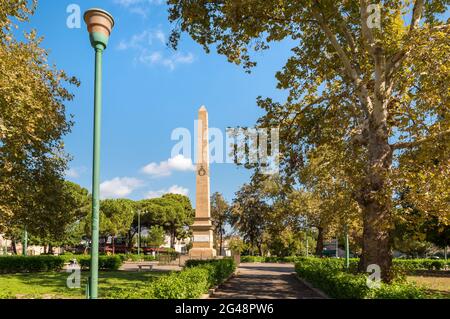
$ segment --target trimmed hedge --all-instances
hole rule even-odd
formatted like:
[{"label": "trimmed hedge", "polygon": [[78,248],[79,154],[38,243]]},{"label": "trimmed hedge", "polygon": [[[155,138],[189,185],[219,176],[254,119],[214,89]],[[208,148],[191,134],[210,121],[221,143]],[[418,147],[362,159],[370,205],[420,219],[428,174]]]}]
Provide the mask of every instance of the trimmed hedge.
[{"label": "trimmed hedge", "polygon": [[297,259],[302,257],[293,256],[283,257],[273,257],[253,256],[241,256],[241,262],[244,263],[287,263],[296,262]]},{"label": "trimmed hedge", "polygon": [[19,273],[38,272],[59,271],[63,268],[65,261],[64,257],[54,256],[46,256],[4,256],[0,257],[0,273]]},{"label": "trimmed hedge", "polygon": [[122,261],[123,262],[130,261],[134,262],[141,261],[155,261],[156,259],[153,255],[149,255],[139,254],[141,255],[135,254],[116,254]]},{"label": "trimmed hedge", "polygon": [[[342,299],[421,299],[427,297],[424,289],[420,288],[413,284],[396,282],[392,284],[386,284],[382,283],[380,288],[370,289],[366,283],[366,275],[362,274],[354,274],[343,271],[343,264],[337,259],[302,258],[296,263],[295,267],[297,274],[331,297]],[[353,263],[358,262],[353,259]]]},{"label": "trimmed hedge", "polygon": [[[395,271],[405,272],[410,272],[418,270],[442,270],[449,266],[445,260],[425,259],[393,259],[393,266]],[[293,262],[295,263],[301,260],[306,257],[297,256],[285,257],[273,257],[251,256],[241,256],[241,263],[267,263],[265,262],[273,263]],[[327,258],[330,263],[334,263],[337,265],[341,265],[343,266],[345,262],[345,258]],[[356,270],[359,259],[357,258],[350,258],[350,267],[352,271]]]},{"label": "trimmed hedge", "polygon": [[394,259],[393,262],[394,267],[398,269],[406,271],[427,270],[443,270],[448,265],[445,260],[425,259]]},{"label": "trimmed hedge", "polygon": [[130,288],[123,288],[115,287],[106,291],[104,297],[115,299],[192,299],[199,298],[202,294],[207,292],[209,288],[222,283],[235,271],[236,265],[232,259],[222,259],[218,260],[205,261],[193,260],[188,261],[184,270],[180,272],[174,272],[169,275],[160,277],[148,283],[142,284],[136,287]]},{"label": "trimmed hedge", "polygon": [[[99,256],[99,262],[98,260],[100,270],[109,271],[113,271],[117,270],[121,267],[123,263],[122,259],[118,256],[114,255],[116,256]],[[76,258],[82,270],[86,270],[89,269],[91,260],[90,256],[77,256]]]}]

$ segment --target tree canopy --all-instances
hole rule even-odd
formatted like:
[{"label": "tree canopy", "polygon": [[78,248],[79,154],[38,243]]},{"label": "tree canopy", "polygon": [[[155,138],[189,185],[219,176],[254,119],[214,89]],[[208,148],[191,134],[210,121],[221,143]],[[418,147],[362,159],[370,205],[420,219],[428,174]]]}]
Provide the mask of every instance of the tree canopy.
[{"label": "tree canopy", "polygon": [[[327,158],[320,164],[326,170],[331,162],[341,166],[345,176],[344,180],[354,200],[361,210],[363,227],[361,271],[371,264],[380,265],[383,280],[390,281],[392,232],[396,220],[394,189],[406,183],[413,184],[423,205],[436,207],[433,211],[443,223],[448,223],[449,206],[448,197],[437,194],[445,188],[445,180],[436,176],[448,170],[450,137],[449,96],[450,69],[447,64],[450,59],[449,24],[440,18],[450,3],[446,0],[427,1],[421,0],[379,1],[379,24],[376,12],[367,0],[354,1],[342,0],[277,0],[259,1],[255,0],[195,1],[170,0],[170,20],[176,24],[170,42],[176,48],[182,32],[186,32],[208,51],[214,47],[232,63],[241,64],[248,71],[257,64],[252,60],[252,52],[269,49],[271,43],[288,39],[293,41],[292,55],[281,71],[277,73],[278,87],[289,91],[286,103],[276,102],[269,98],[259,98],[258,103],[266,112],[257,125],[261,127],[280,127],[282,167],[284,175],[301,183],[300,179],[295,176],[314,155],[326,148]],[[417,152],[410,159],[414,167],[402,164],[410,152]],[[433,181],[431,185],[422,182],[432,175]]]}]

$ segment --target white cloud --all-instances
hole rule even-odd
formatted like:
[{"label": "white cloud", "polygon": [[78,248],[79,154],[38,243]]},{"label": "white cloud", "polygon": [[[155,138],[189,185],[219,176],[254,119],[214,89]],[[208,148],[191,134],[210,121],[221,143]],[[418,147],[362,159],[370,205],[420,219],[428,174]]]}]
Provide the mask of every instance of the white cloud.
[{"label": "white cloud", "polygon": [[82,166],[80,167],[73,167],[69,169],[65,172],[66,177],[76,179],[80,177],[80,176],[86,172],[86,167]]},{"label": "white cloud", "polygon": [[164,3],[164,0],[115,0],[114,2],[119,5],[126,7],[130,7],[130,6],[147,4],[160,5]]},{"label": "white cloud", "polygon": [[138,59],[140,63],[150,66],[155,65],[161,65],[168,68],[172,71],[180,64],[190,64],[194,62],[194,55],[190,52],[186,54],[178,52],[169,56],[164,56],[161,51],[156,51],[142,50]]},{"label": "white cloud", "polygon": [[175,171],[195,171],[195,166],[190,158],[186,158],[181,155],[176,156],[171,158],[166,161],[163,161],[158,164],[158,163],[153,162],[149,164],[142,168],[142,172],[148,175],[155,177],[162,177],[169,176]]},{"label": "white cloud", "polygon": [[164,0],[114,0],[114,3],[127,9],[128,9],[130,13],[136,14],[141,16],[146,19],[150,11],[148,7],[151,5],[162,5],[164,2]]},{"label": "white cloud", "polygon": [[148,199],[154,198],[158,198],[166,194],[178,194],[187,196],[189,193],[189,189],[176,185],[174,185],[167,189],[163,189],[155,191],[149,191],[147,194],[146,198],[150,198]]},{"label": "white cloud", "polygon": [[121,178],[117,177],[116,178],[104,182],[100,184],[100,188],[101,198],[121,198],[125,197],[129,195],[136,189],[140,187],[144,184],[141,180],[134,178],[125,177]]},{"label": "white cloud", "polygon": [[135,61],[148,66],[160,65],[166,67],[172,71],[179,65],[193,63],[195,59],[194,55],[190,52],[186,53],[178,52],[172,53],[168,51],[166,45],[167,41],[167,37],[163,30],[159,29],[155,29],[153,30],[146,30],[131,36],[129,39],[120,41],[119,45],[117,46],[117,50],[123,51],[128,50],[132,50],[136,52]]},{"label": "white cloud", "polygon": [[122,40],[117,47],[118,50],[124,50],[133,49],[141,51],[147,49],[145,48],[154,45],[154,40],[163,45],[167,44],[166,43],[166,37],[164,32],[159,29],[154,30],[146,30],[140,33],[131,36],[130,40]]}]

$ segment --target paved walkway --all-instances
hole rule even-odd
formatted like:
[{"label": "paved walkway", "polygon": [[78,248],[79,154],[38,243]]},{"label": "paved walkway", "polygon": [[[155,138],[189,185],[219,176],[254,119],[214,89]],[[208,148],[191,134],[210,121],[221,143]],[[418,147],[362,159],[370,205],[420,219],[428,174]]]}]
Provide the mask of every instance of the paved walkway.
[{"label": "paved walkway", "polygon": [[255,263],[253,264],[250,263],[246,264],[241,264],[238,270],[238,275],[227,282],[216,291],[213,298],[222,299],[322,299],[319,295],[299,281],[295,276],[294,266],[289,264]]}]

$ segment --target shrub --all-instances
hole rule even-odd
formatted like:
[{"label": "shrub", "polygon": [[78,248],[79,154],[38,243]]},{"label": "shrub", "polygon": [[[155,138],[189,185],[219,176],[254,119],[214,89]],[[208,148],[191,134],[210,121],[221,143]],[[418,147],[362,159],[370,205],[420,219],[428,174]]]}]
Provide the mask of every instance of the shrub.
[{"label": "shrub", "polygon": [[138,255],[139,254],[132,254],[128,253],[126,254],[117,254],[114,256],[118,256],[122,261],[123,262],[130,261],[134,262],[141,261],[153,261],[157,259],[152,255],[146,255],[142,254]]},{"label": "shrub", "polygon": [[[410,283],[402,283],[398,282],[391,284],[381,284],[380,288],[374,289],[367,288],[366,279],[366,275],[362,274],[354,274],[350,272],[345,272],[343,266],[343,261],[338,259],[301,258],[296,265],[296,271],[299,276],[305,279],[331,297],[342,299],[366,299],[370,298],[377,299],[412,299],[423,298],[425,295],[424,290]],[[351,259],[351,268],[357,264],[357,260]]]},{"label": "shrub", "polygon": [[222,283],[234,272],[236,265],[232,259],[223,259],[219,260],[189,260],[184,270],[180,272],[175,272],[165,276],[160,277],[149,283],[140,285],[133,288],[113,288],[106,292],[105,298],[132,299],[144,298],[147,299],[191,299],[200,297],[204,293],[206,293],[209,288]]},{"label": "shrub", "polygon": [[445,260],[423,259],[394,259],[393,264],[396,269],[401,271],[410,272],[418,270],[440,270],[445,268],[447,264],[446,264]]},{"label": "shrub", "polygon": [[210,268],[207,266],[201,266],[197,267],[189,268],[179,273],[173,273],[170,275],[161,277],[153,282],[150,286],[153,298],[160,299],[190,299],[197,298],[207,291],[210,286]]},{"label": "shrub", "polygon": [[0,273],[16,273],[33,272],[37,272],[58,271],[62,269],[64,265],[64,258],[57,256],[4,256],[0,258]]},{"label": "shrub", "polygon": [[[99,256],[99,269],[101,270],[112,271],[117,270],[121,267],[123,263],[122,259],[119,256],[116,255],[112,256]],[[76,259],[80,266],[83,270],[89,269],[91,260],[90,256],[77,256]]]}]

